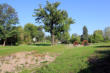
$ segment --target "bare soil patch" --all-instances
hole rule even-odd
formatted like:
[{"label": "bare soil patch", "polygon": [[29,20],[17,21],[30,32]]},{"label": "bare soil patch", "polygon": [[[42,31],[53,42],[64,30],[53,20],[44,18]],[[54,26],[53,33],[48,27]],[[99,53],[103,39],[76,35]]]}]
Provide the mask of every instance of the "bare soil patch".
[{"label": "bare soil patch", "polygon": [[9,56],[2,57],[1,55],[0,60],[0,73],[7,73],[8,72],[13,73],[11,72],[16,73],[17,73],[21,71],[23,70],[21,69],[28,68],[26,69],[30,68],[29,69],[36,67],[40,67],[42,64],[46,63],[44,64],[49,64],[51,62],[55,60],[56,56],[50,56],[50,54],[49,53],[43,54],[39,54],[33,51],[31,52],[21,52],[9,55]]}]

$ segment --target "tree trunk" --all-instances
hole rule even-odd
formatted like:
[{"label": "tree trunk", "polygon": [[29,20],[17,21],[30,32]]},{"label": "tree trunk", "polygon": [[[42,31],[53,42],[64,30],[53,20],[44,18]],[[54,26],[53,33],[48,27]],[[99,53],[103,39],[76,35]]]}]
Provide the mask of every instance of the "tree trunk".
[{"label": "tree trunk", "polygon": [[54,33],[52,33],[51,36],[51,44],[54,45]]},{"label": "tree trunk", "polygon": [[6,44],[6,40],[3,41],[3,46],[7,45]]}]

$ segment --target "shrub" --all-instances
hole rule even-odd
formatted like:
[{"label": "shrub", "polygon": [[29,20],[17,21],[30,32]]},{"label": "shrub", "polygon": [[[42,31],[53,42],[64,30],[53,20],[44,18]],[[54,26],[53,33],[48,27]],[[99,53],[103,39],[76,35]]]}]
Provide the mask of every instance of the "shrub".
[{"label": "shrub", "polygon": [[73,44],[75,46],[77,46],[79,44],[76,40]]},{"label": "shrub", "polygon": [[14,44],[17,46],[21,45],[17,42]]},{"label": "shrub", "polygon": [[83,40],[82,45],[87,46],[88,45],[88,41],[87,40]]}]

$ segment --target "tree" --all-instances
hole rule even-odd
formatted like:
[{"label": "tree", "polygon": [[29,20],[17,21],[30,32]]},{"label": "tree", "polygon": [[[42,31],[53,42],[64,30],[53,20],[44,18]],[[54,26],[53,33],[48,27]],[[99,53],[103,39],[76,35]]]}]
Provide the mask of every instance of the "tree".
[{"label": "tree", "polygon": [[86,40],[88,40],[88,30],[86,26],[84,26],[83,29],[83,34],[81,36],[81,41]]},{"label": "tree", "polygon": [[70,42],[71,40],[71,43],[74,43],[76,40],[79,44],[80,42],[80,36],[79,36],[76,34],[72,34],[71,38]]},{"label": "tree", "polygon": [[47,6],[43,7],[40,5],[40,8],[34,10],[36,11],[34,13],[36,14],[33,16],[37,18],[35,20],[38,22],[44,23],[44,28],[46,32],[50,32],[51,36],[51,40],[52,38],[51,42],[53,46],[54,45],[54,41],[55,35],[56,35],[66,30],[68,30],[68,29],[70,25],[70,24],[74,23],[72,19],[73,18],[69,18],[67,12],[64,10],[58,9],[58,7],[60,4],[60,2],[51,3],[50,4],[47,0],[46,5]]},{"label": "tree", "polygon": [[110,40],[110,27],[106,27],[104,31],[104,39],[106,40]]},{"label": "tree", "polygon": [[25,35],[25,40],[27,43],[31,43],[33,40],[33,38],[35,38],[37,34],[37,29],[35,25],[31,23],[27,23],[24,27]]},{"label": "tree", "polygon": [[49,36],[45,36],[45,41],[49,43],[51,42],[51,36],[47,35]]},{"label": "tree", "polygon": [[25,43],[24,42],[24,30],[21,26],[17,26],[16,28],[17,32],[17,38],[16,45],[19,44]]},{"label": "tree", "polygon": [[29,32],[24,32],[24,40],[26,44],[31,44],[32,43],[32,39]]},{"label": "tree", "polygon": [[61,42],[67,44],[68,44],[70,40],[70,36],[69,32],[64,32],[61,37]]},{"label": "tree", "polygon": [[37,31],[37,35],[35,36],[38,42],[39,41],[43,41],[44,40],[44,36],[43,27],[41,26],[36,26]]},{"label": "tree", "polygon": [[15,9],[10,6],[11,5],[5,4],[0,4],[0,38],[3,39],[3,45],[4,47],[7,39],[8,38],[14,35],[13,32],[15,32],[15,30],[12,30],[13,26],[13,25],[18,23],[18,17],[16,12]]},{"label": "tree", "polygon": [[88,35],[88,42],[90,43],[94,43],[93,36],[94,35]]},{"label": "tree", "polygon": [[[25,35],[25,42],[30,43],[43,40],[44,39],[44,35],[43,28],[42,26],[37,26],[31,23],[27,23],[24,27]],[[33,39],[36,39],[34,42]]]},{"label": "tree", "polygon": [[74,39],[75,37],[73,33],[70,40],[72,44],[73,42],[74,44]]},{"label": "tree", "polygon": [[103,33],[102,30],[98,30],[94,31],[94,32],[93,36],[96,43],[104,41]]}]

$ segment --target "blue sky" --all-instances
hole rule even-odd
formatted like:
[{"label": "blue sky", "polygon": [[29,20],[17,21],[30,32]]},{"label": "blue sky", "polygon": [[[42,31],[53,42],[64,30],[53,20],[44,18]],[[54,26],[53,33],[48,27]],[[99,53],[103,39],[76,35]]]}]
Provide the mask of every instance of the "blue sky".
[{"label": "blue sky", "polygon": [[[82,35],[82,29],[84,25],[86,25],[88,29],[89,34],[92,34],[94,30],[95,30],[99,29],[104,30],[105,27],[110,26],[110,0],[48,0],[51,2],[60,1],[61,3],[60,7],[59,8],[66,10],[68,13],[69,17],[72,17],[75,21],[76,23],[71,25],[70,32],[69,30],[70,34],[76,33],[80,35],[81,33]],[[0,4],[4,3],[8,3],[10,5],[17,10],[15,11],[18,12],[19,22],[18,26],[19,25],[24,26],[26,23],[31,22],[29,23],[34,23],[36,25],[40,25],[36,23],[35,22],[35,18],[31,16],[34,14],[34,9],[39,7],[39,4],[45,5],[46,1],[47,0],[0,0]]]}]

